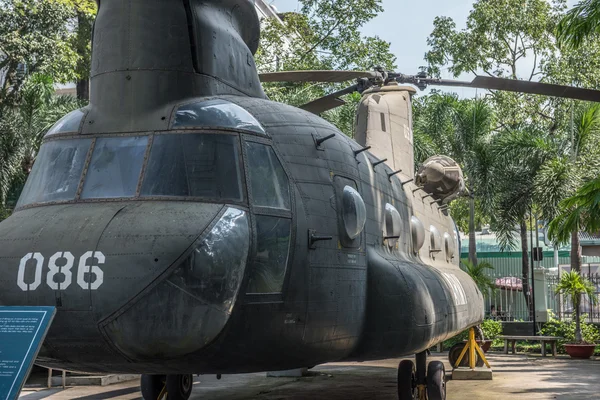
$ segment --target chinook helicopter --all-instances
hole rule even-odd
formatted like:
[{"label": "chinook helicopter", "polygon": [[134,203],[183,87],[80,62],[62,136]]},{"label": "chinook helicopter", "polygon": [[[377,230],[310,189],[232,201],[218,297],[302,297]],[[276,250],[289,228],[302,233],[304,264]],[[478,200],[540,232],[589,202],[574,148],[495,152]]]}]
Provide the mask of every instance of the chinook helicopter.
[{"label": "chinook helicopter", "polygon": [[[427,348],[483,321],[483,298],[473,281],[459,267],[460,238],[447,209],[449,201],[463,192],[462,174],[454,161],[442,156],[429,160],[414,174],[410,99],[415,89],[401,84],[445,84],[527,92],[598,101],[598,91],[478,76],[473,82],[454,82],[387,72],[310,71],[264,74],[262,80],[358,81],[350,87],[298,108],[266,100],[254,62],[259,36],[259,22],[253,3],[247,0],[101,0],[93,32],[90,104],[65,116],[48,131],[14,213],[0,224],[0,305],[55,305],[58,311],[36,362],[42,366],[76,371],[140,373],[144,399],[186,400],[192,392],[192,374],[227,374],[309,367],[337,360],[367,360],[416,355],[416,363],[403,359],[398,368],[398,398],[445,399],[444,367],[441,362],[427,362]],[[341,103],[340,95],[357,90],[363,95],[357,114],[356,141],[316,115]]]}]

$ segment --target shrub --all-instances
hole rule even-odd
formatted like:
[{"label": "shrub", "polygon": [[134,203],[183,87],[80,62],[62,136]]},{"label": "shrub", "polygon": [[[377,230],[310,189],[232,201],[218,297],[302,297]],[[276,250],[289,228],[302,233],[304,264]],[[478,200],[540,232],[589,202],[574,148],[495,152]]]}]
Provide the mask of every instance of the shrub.
[{"label": "shrub", "polygon": [[[491,319],[485,319],[480,326],[483,332],[484,336],[486,340],[495,338],[502,333],[502,326],[501,322]],[[468,339],[468,335],[469,329],[463,331],[457,335],[449,339],[444,342],[444,348],[451,348],[454,344],[462,342]]]},{"label": "shrub", "polygon": [[[546,336],[557,336],[565,338],[558,341],[558,350],[563,352],[565,343],[575,343],[575,321],[563,321],[556,319],[554,315],[551,314],[549,320],[540,331],[540,334]],[[586,322],[587,318],[587,314],[582,314],[581,319],[582,336],[584,341],[590,343],[600,343],[600,332],[595,325]]]}]

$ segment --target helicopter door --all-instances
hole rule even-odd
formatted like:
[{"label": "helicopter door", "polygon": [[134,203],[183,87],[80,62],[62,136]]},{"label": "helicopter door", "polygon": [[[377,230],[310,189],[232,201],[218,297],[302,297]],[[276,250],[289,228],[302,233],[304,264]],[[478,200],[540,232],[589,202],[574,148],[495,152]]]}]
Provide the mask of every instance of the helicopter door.
[{"label": "helicopter door", "polygon": [[253,256],[249,264],[250,272],[250,277],[246,291],[247,295],[260,296],[265,301],[281,301],[288,265],[292,232],[292,217],[289,179],[273,148],[266,142],[253,138],[246,141],[244,147],[249,184],[250,205],[254,216],[255,233],[254,237],[255,249]]},{"label": "helicopter door", "polygon": [[318,235],[329,235],[335,238],[335,242],[325,241],[318,244],[308,253],[310,262],[309,305],[304,341],[328,351],[335,348],[341,358],[358,343],[365,314],[366,303],[367,274],[364,227],[366,220],[366,207],[354,180],[336,174],[333,178],[333,188],[322,189],[324,203],[329,205],[324,212],[331,216],[336,215],[335,219],[321,217],[314,220]]}]

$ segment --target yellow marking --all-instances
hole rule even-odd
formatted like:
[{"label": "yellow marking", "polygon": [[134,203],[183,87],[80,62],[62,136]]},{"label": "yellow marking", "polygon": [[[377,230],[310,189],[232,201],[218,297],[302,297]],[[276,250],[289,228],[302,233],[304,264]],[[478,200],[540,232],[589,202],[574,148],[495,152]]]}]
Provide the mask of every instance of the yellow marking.
[{"label": "yellow marking", "polygon": [[158,400],[167,400],[167,395],[168,395],[167,391],[166,384],[165,385],[161,391],[157,399]]},{"label": "yellow marking", "polygon": [[424,384],[421,384],[417,385],[417,389],[418,397],[417,395],[418,400],[427,400],[426,389],[426,385]]}]

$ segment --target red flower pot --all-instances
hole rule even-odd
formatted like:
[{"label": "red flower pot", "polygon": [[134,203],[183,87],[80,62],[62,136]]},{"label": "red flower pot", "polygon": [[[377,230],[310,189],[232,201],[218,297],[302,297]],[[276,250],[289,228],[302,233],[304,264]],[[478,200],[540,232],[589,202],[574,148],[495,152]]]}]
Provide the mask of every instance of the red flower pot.
[{"label": "red flower pot", "polygon": [[584,359],[589,359],[594,353],[596,345],[594,344],[565,344],[564,346],[567,353],[571,358]]}]

